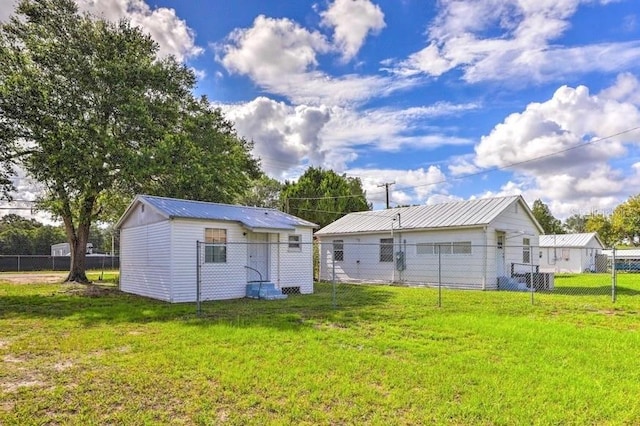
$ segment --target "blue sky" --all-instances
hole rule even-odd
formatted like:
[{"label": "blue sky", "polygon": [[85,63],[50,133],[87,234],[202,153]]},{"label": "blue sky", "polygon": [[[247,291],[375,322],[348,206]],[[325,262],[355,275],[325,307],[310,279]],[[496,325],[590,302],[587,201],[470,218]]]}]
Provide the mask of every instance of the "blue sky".
[{"label": "blue sky", "polygon": [[[280,180],[297,178],[309,165],[325,167],[361,179],[375,208],[383,208],[385,196],[380,184],[392,181],[391,204],[422,204],[477,197],[522,194],[529,203],[540,197],[558,218],[597,210],[606,212],[640,191],[640,130],[632,130],[640,125],[640,9],[637,0],[404,0],[252,1],[80,0],[80,8],[109,19],[127,18],[147,31],[159,42],[161,54],[174,54],[195,70],[199,77],[198,88],[236,124],[237,133],[255,142],[254,152],[269,175]],[[0,19],[5,19],[13,0],[0,0]]]}]

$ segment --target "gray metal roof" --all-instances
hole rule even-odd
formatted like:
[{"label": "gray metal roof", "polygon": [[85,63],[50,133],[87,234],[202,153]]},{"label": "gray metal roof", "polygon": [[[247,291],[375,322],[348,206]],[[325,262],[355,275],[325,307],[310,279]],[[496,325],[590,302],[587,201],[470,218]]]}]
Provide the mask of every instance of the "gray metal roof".
[{"label": "gray metal roof", "polygon": [[593,238],[599,243],[601,247],[604,247],[596,233],[577,233],[575,234],[561,234],[541,235],[539,239],[539,247],[587,247]]},{"label": "gray metal roof", "polygon": [[[615,252],[616,259],[640,259],[640,249],[633,249],[624,248],[620,249],[616,249],[616,254]],[[612,258],[613,254],[611,249],[606,249],[601,252],[606,255],[610,258]]]},{"label": "gray metal roof", "polygon": [[[393,224],[395,229],[411,230],[424,229],[465,227],[486,225],[490,223],[502,212],[508,207],[517,202],[521,202],[536,226],[539,226],[521,196],[508,196],[510,197],[487,198],[456,202],[398,208],[376,211],[370,211],[351,213],[317,231],[316,235],[327,235],[384,232],[390,231],[393,219],[397,218]],[[400,214],[400,223],[396,220]]]},{"label": "gray metal roof", "polygon": [[292,215],[274,209],[233,205],[189,200],[177,199],[144,195],[138,195],[118,223],[117,227],[122,223],[132,208],[138,201],[149,205],[168,218],[178,218],[208,220],[218,220],[238,222],[250,229],[269,229],[292,230],[296,227],[317,227],[317,225]]}]

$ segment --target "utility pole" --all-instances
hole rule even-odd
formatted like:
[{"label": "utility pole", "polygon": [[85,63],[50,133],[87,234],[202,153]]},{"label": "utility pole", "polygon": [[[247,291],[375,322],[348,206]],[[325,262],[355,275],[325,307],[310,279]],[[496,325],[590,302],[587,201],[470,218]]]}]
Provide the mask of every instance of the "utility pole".
[{"label": "utility pole", "polygon": [[390,186],[395,184],[395,180],[394,182],[390,182],[381,184],[382,185],[376,185],[379,187],[385,187],[386,191],[386,208],[388,209],[390,208],[389,195],[389,188]]}]

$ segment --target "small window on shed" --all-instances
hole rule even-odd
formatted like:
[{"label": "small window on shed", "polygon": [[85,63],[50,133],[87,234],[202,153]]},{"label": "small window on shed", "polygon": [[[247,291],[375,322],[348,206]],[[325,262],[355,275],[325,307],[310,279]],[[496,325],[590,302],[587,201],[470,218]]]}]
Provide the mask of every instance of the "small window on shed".
[{"label": "small window on shed", "polygon": [[227,259],[227,234],[226,229],[210,228],[205,228],[205,263],[226,263]]},{"label": "small window on shed", "polygon": [[288,250],[291,251],[301,251],[301,236],[299,235],[289,235],[288,238]]},{"label": "small window on shed", "polygon": [[344,261],[344,244],[343,240],[333,240],[333,259],[336,261]]}]

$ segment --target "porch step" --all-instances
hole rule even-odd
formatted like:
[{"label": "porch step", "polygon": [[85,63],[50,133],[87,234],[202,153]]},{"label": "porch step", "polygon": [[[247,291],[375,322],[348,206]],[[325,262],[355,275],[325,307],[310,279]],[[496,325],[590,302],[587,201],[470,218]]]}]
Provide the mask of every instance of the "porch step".
[{"label": "porch step", "polygon": [[280,289],[276,288],[275,284],[269,281],[264,281],[262,282],[251,282],[247,284],[246,289],[246,297],[249,298],[271,300],[275,300],[286,299],[288,296],[282,293]]}]

